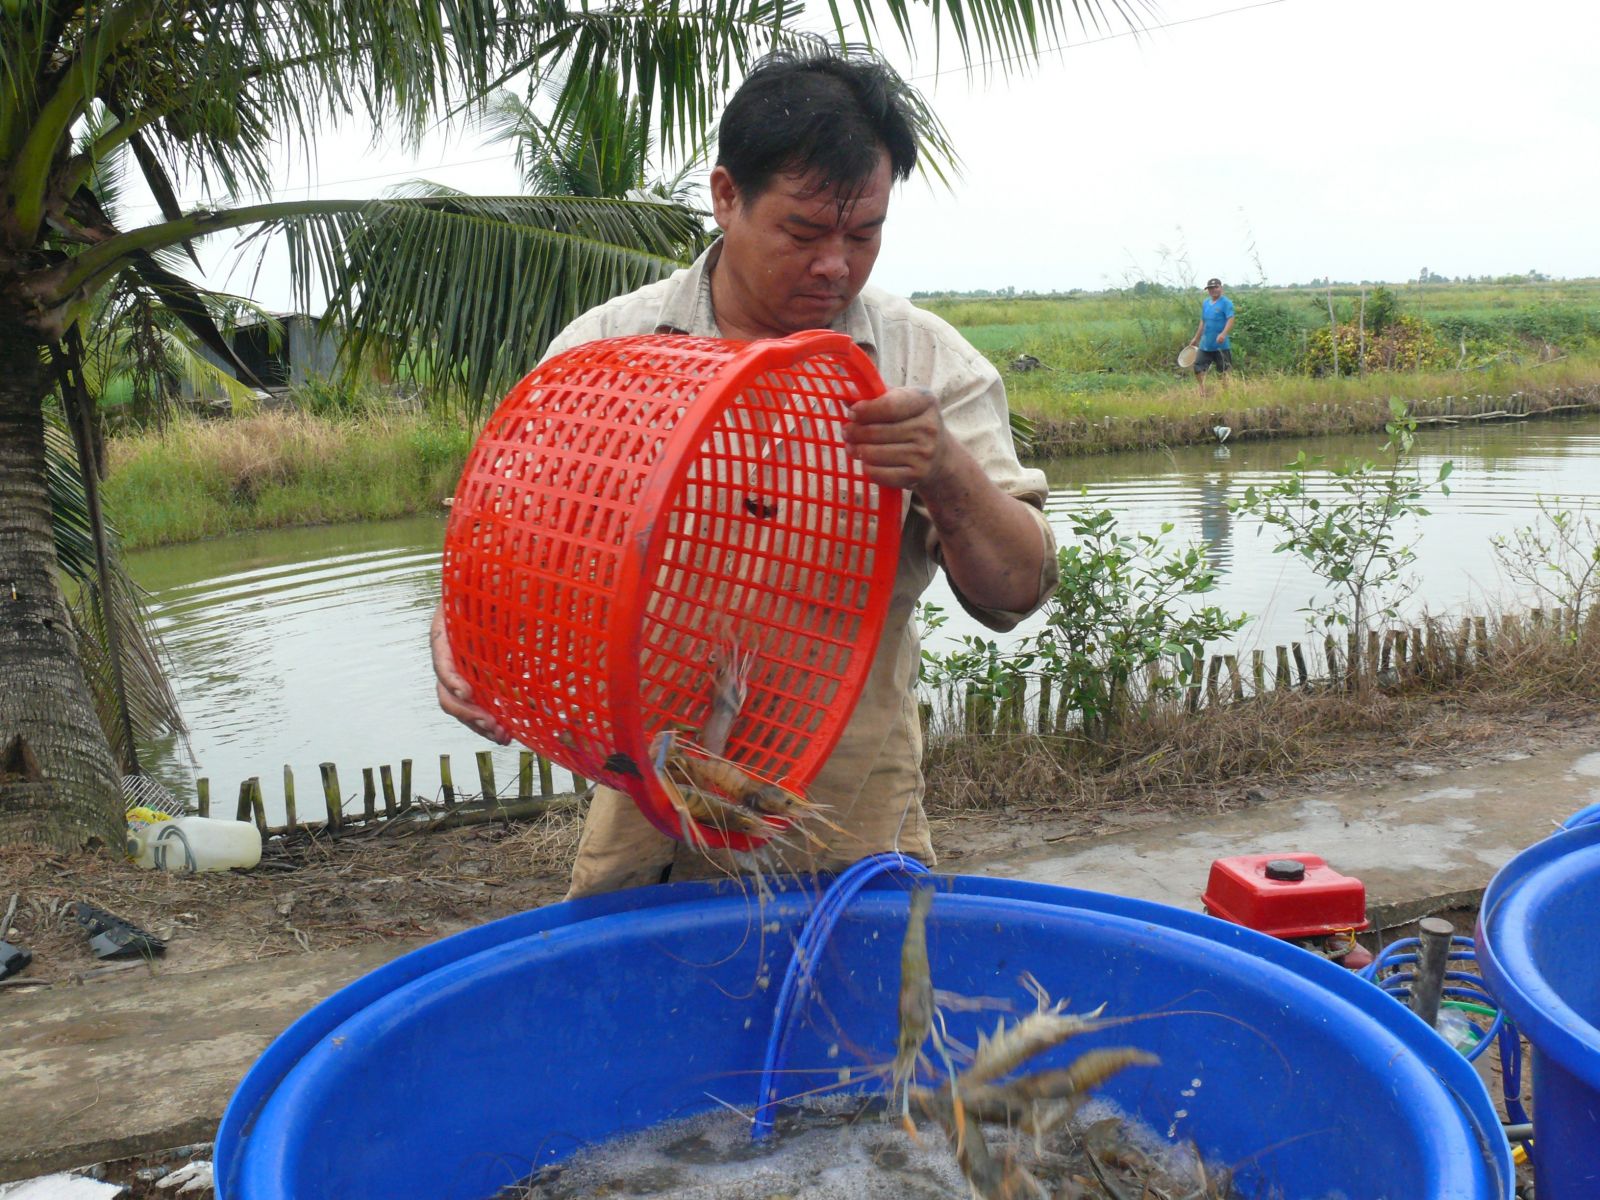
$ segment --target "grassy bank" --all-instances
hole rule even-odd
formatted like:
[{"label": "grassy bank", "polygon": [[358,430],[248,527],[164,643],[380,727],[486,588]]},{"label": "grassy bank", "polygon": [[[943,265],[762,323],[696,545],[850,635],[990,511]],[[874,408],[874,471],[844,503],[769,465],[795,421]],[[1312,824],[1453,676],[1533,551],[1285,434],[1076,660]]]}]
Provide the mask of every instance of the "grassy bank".
[{"label": "grassy bank", "polygon": [[[294,411],[279,411],[230,420],[182,420],[161,431],[119,435],[108,440],[110,475],[105,488],[108,513],[130,550],[259,529],[402,516],[434,510],[452,493],[474,437],[465,427],[416,415],[316,416]],[[1575,356],[1540,366],[1500,365],[1482,373],[1396,373],[1359,379],[1282,376],[1237,380],[1226,393],[1214,388],[1203,398],[1191,381],[1178,380],[1155,387],[1060,395],[1038,371],[1008,378],[1014,407],[1035,423],[1034,455],[1045,458],[1212,441],[1214,425],[1228,425],[1234,440],[1383,430],[1391,394],[1407,399],[1423,422],[1589,409],[1600,412],[1600,357]]]},{"label": "grassy bank", "polygon": [[108,441],[109,476],[104,490],[107,513],[127,548],[135,549],[275,527],[398,517],[437,509],[453,492],[474,434],[461,425],[408,414],[367,415],[357,419],[318,417],[295,411],[279,411],[229,420],[182,419],[161,430],[115,437]]},{"label": "grassy bank", "polygon": [[[1199,295],[1158,285],[1046,298],[924,298],[920,302],[953,323],[1004,372],[1013,408],[1035,424],[1034,456],[1043,458],[1212,441],[1214,426],[1228,425],[1233,440],[1382,431],[1392,396],[1405,401],[1423,424],[1600,408],[1600,280],[1404,285],[1376,287],[1236,289],[1235,371],[1230,388],[1200,393],[1191,376],[1175,368],[1175,352],[1193,334]],[[164,431],[116,436],[109,445],[108,511],[130,547],[152,546],[262,528],[401,516],[431,510],[452,492],[472,439],[461,425],[341,403],[323,416],[287,410],[232,420],[178,422]],[[1387,355],[1415,369],[1361,369]],[[1012,361],[1030,355],[1038,368],[1015,371]],[[1330,334],[1329,301],[1340,333]]]},{"label": "grassy bank", "polygon": [[1355,377],[1312,377],[1288,375],[1236,378],[1225,391],[1213,382],[1203,396],[1191,379],[1181,378],[1120,391],[1065,391],[1040,371],[1006,377],[1012,406],[1035,424],[1034,455],[1045,458],[1212,441],[1214,426],[1228,426],[1233,440],[1381,431],[1390,417],[1390,397],[1402,399],[1423,424],[1537,415],[1557,411],[1600,411],[1600,354],[1572,356],[1544,364],[1498,364],[1482,371],[1397,372]]}]

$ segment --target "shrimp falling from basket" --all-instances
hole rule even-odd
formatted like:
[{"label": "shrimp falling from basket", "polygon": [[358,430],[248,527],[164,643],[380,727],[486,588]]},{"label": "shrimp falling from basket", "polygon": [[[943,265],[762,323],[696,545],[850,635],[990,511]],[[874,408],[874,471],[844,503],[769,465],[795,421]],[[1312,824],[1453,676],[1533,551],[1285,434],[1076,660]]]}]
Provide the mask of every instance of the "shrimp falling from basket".
[{"label": "shrimp falling from basket", "polygon": [[703,827],[789,846],[788,832],[795,832],[814,848],[823,846],[818,836],[799,821],[802,817],[842,833],[841,828],[822,814],[819,807],[798,793],[753,774],[724,756],[734,723],[748,698],[750,678],[757,657],[753,651],[741,648],[725,629],[715,661],[710,712],[695,741],[674,728],[661,731],[652,741],[652,764],[657,780],[679,816],[684,841],[701,849],[709,845]]}]

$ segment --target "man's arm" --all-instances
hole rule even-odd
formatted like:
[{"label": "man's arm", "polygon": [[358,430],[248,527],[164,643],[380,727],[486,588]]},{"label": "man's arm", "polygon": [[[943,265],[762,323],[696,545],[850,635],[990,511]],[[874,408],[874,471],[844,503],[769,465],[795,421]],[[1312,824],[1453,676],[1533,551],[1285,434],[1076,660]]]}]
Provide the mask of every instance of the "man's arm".
[{"label": "man's arm", "polygon": [[1230,315],[1217,339],[1219,347],[1226,342],[1233,327],[1235,319]]},{"label": "man's arm", "polygon": [[875,483],[912,490],[926,509],[938,535],[944,564],[954,586],[968,601],[981,607],[1012,612],[1028,612],[1038,603],[1047,547],[1037,520],[1025,502],[1004,492],[991,481],[971,453],[947,430],[935,394],[923,388],[895,388],[877,398],[854,404],[844,440]]}]

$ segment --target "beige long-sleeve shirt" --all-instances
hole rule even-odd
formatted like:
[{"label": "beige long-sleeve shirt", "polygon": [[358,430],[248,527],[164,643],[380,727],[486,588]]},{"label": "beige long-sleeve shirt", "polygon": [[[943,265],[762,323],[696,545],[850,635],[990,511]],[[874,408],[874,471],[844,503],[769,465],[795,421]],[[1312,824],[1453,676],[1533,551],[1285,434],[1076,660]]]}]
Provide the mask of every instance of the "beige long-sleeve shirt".
[{"label": "beige long-sleeve shirt", "polygon": [[[922,505],[912,502],[903,532],[900,559],[888,615],[863,694],[834,752],[807,792],[846,831],[851,842],[829,858],[847,862],[878,850],[897,848],[931,861],[933,856],[922,811],[921,735],[915,687],[921,656],[914,609],[941,562],[938,534]],[[995,368],[943,320],[870,285],[847,307],[831,328],[849,335],[874,362],[887,387],[925,387],[937,397],[946,428],[975,459],[1000,490],[1027,503],[1037,515],[1046,550],[1036,604],[1025,613],[981,608],[955,592],[964,608],[989,629],[1010,629],[1049,598],[1057,579],[1055,541],[1042,511],[1048,487],[1043,473],[1019,463],[1011,434],[1003,384]],[[687,269],[586,312],[552,341],[546,357],[595,339],[652,333],[721,337],[712,305],[710,281],[721,246],[717,242]],[[603,851],[592,830],[581,847],[573,881],[576,892],[585,869],[584,855]]]}]

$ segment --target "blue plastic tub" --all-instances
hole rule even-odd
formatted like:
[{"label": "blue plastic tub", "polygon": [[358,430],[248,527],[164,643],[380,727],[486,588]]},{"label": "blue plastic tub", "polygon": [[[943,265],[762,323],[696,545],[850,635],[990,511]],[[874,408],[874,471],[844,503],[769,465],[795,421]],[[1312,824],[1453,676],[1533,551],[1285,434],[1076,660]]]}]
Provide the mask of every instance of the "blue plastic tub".
[{"label": "blue plastic tub", "polygon": [[[537,909],[425,947],[349,985],[288,1028],[246,1075],[224,1116],[215,1151],[222,1200],[328,1196],[478,1200],[587,1144],[727,1103],[752,1110],[774,1002],[791,943],[815,897],[800,891],[781,893],[758,917],[750,900],[724,886],[682,883]],[[1033,1004],[1017,979],[1026,970],[1079,1011],[1105,1002],[1109,1014],[1160,1014],[1157,1018],[1074,1041],[1049,1066],[1096,1044],[1137,1044],[1162,1056],[1162,1066],[1126,1072],[1105,1089],[1109,1098],[1238,1168],[1241,1182],[1297,1200],[1339,1193],[1362,1200],[1510,1200],[1512,1164],[1491,1102],[1472,1067],[1402,1006],[1346,971],[1287,944],[1194,912],[1076,890],[985,878],[940,877],[928,933],[936,987]],[[810,1000],[795,1010],[785,1083],[797,1093],[834,1083],[842,1063],[887,1062],[893,1051],[906,880],[878,878],[850,905],[818,960]],[[964,1017],[952,1032],[970,1041],[976,1017]]]},{"label": "blue plastic tub", "polygon": [[1531,1044],[1535,1139],[1533,1157],[1538,1200],[1593,1200],[1600,1195],[1600,824],[1588,823],[1557,833],[1517,855],[1498,872],[1486,892],[1476,933],[1478,961],[1492,992]]}]

